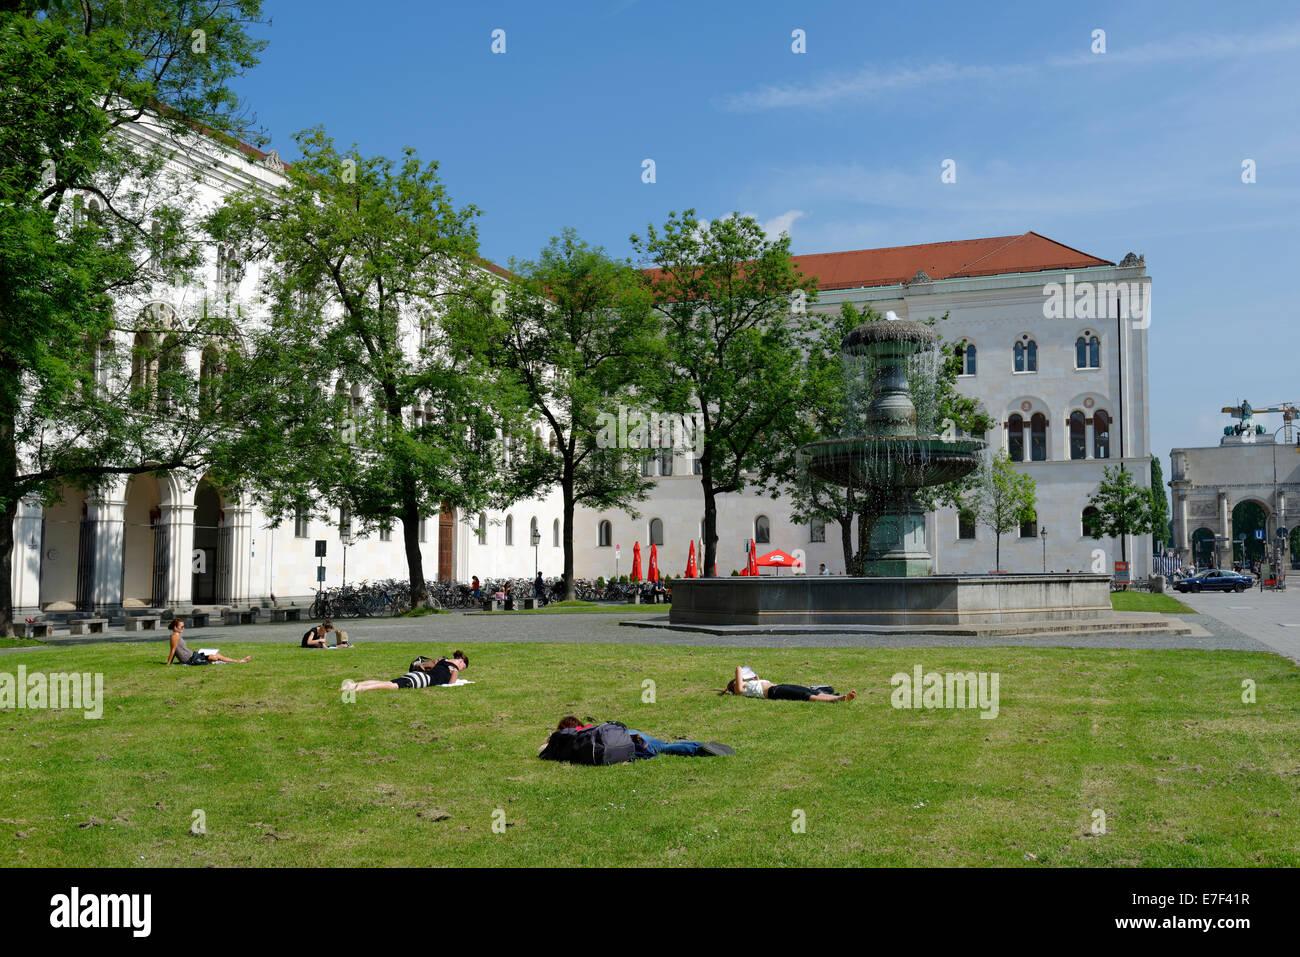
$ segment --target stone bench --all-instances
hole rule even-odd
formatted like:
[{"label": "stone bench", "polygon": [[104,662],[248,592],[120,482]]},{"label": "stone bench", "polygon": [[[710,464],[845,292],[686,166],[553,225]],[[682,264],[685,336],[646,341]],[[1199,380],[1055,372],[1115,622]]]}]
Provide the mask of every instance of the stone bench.
[{"label": "stone bench", "polygon": [[489,612],[501,611],[505,602],[494,599],[483,599],[483,610]]},{"label": "stone bench", "polygon": [[256,624],[258,616],[257,609],[254,608],[250,609],[227,609],[224,615],[224,621],[227,626],[231,626],[249,624]]},{"label": "stone bench", "polygon": [[208,627],[211,615],[207,612],[198,612],[196,611],[176,616],[189,628],[195,628]]},{"label": "stone bench", "polygon": [[283,622],[285,621],[298,622],[302,620],[302,613],[303,609],[299,607],[291,607],[287,608],[273,608],[271,611],[272,620],[276,622]]},{"label": "stone bench", "polygon": [[89,618],[69,621],[70,635],[104,634],[108,620],[103,618]]},{"label": "stone bench", "polygon": [[538,606],[538,600],[534,598],[523,599],[523,610],[535,610]]},{"label": "stone bench", "polygon": [[146,631],[156,631],[160,630],[160,616],[127,616],[124,621],[125,630],[129,632]]},{"label": "stone bench", "polygon": [[20,637],[29,638],[43,638],[50,637],[52,628],[51,623],[44,621],[38,621],[36,622],[24,622],[16,623],[19,627]]}]

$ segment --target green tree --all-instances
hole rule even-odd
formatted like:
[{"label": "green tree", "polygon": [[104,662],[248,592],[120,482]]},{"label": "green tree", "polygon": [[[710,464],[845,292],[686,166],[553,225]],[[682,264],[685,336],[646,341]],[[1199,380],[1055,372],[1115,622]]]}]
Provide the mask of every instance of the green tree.
[{"label": "green tree", "polygon": [[1125,536],[1142,534],[1152,530],[1152,492],[1136,484],[1131,473],[1124,469],[1106,467],[1098,491],[1090,496],[1089,504],[1098,510],[1085,523],[1084,531],[1095,539],[1117,536],[1121,541],[1122,559],[1126,560]]},{"label": "green tree", "polygon": [[526,428],[520,429],[518,451],[503,468],[506,498],[537,496],[558,486],[563,498],[562,532],[565,598],[574,599],[574,513],[578,503],[594,509],[625,508],[644,498],[652,483],[640,473],[644,451],[620,446],[617,424],[619,407],[636,401],[637,391],[654,391],[653,377],[662,366],[662,347],[657,325],[638,272],[626,261],[620,262],[582,241],[568,228],[561,237],[551,239],[536,261],[511,262],[509,279],[487,278],[475,298],[476,308],[460,311],[457,337],[512,381],[530,417],[542,424],[542,440]]},{"label": "green tree", "polygon": [[[307,383],[289,388],[281,405],[245,429],[240,450],[251,489],[270,515],[282,518],[293,508],[345,507],[363,528],[402,526],[413,604],[423,604],[427,594],[419,537],[420,521],[448,506],[474,511],[488,501],[497,467],[492,455],[494,381],[486,368],[457,353],[443,331],[444,299],[466,284],[466,274],[477,269],[473,207],[456,208],[438,178],[436,163],[423,164],[410,148],[399,161],[339,152],[322,129],[297,134],[302,156],[287,172],[291,186],[277,196],[233,196],[209,221],[214,237],[253,249],[266,263],[263,293],[270,307],[271,325],[257,340],[257,361],[270,378],[304,377]],[[333,384],[333,401],[322,400]]]},{"label": "green tree", "polygon": [[[146,300],[176,277],[185,277],[201,261],[190,210],[193,184],[173,161],[182,150],[193,163],[197,125],[214,134],[244,130],[242,109],[228,82],[256,63],[261,46],[246,30],[260,15],[260,0],[161,0],[46,2],[15,0],[0,9],[0,330],[0,634],[12,634],[12,527],[20,499],[31,496],[50,501],[68,484],[93,490],[117,476],[202,465],[214,437],[196,406],[198,396],[175,357],[195,342],[224,334],[202,311],[166,328],[163,354],[144,357],[142,368],[157,368],[157,376],[125,377],[120,370],[135,356],[109,347],[115,334],[151,333],[152,312],[118,317],[115,302]],[[162,136],[138,135],[146,125]]]},{"label": "green tree", "polygon": [[644,237],[631,236],[631,243],[648,270],[644,278],[661,321],[667,350],[666,371],[659,397],[666,411],[701,415],[699,466],[704,503],[703,574],[712,575],[717,555],[717,497],[722,494],[742,491],[778,445],[780,436],[791,433],[797,415],[803,360],[798,334],[821,320],[804,308],[817,297],[816,282],[798,272],[790,256],[788,235],[770,241],[754,218],[735,215],[706,223],[697,220],[693,209],[671,214],[661,228],[649,224]]},{"label": "green tree", "polygon": [[1152,554],[1159,554],[1158,548],[1162,535],[1166,544],[1172,541],[1172,533],[1170,529],[1170,517],[1168,501],[1166,494],[1161,461],[1155,454],[1151,455],[1151,486],[1150,490],[1152,504],[1151,525],[1153,534],[1152,543]]},{"label": "green tree", "polygon": [[1000,571],[1000,536],[1018,528],[1020,523],[1035,520],[1036,483],[1031,476],[1016,469],[1004,450],[1000,450],[976,473],[979,477],[970,493],[969,507],[978,523],[990,528],[995,534],[995,567]]}]

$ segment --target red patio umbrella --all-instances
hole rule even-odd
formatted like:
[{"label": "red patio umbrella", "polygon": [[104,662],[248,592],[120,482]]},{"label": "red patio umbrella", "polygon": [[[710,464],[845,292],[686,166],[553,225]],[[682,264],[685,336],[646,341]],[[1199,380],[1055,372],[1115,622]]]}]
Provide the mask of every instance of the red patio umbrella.
[{"label": "red patio umbrella", "polygon": [[751,539],[749,553],[747,563],[746,574],[753,576],[757,576],[756,549],[756,543]]},{"label": "red patio umbrella", "polygon": [[690,545],[687,565],[686,568],[685,577],[690,578],[698,578],[695,543],[692,539]]},{"label": "red patio umbrella", "polygon": [[779,568],[784,567],[793,568],[796,564],[796,559],[791,555],[779,549],[776,549],[760,557],[756,561],[756,565],[763,567],[774,567]]},{"label": "red patio umbrella", "polygon": [[657,546],[652,541],[649,559],[647,578],[649,582],[657,582],[659,579],[659,575],[657,553]]},{"label": "red patio umbrella", "polygon": [[630,576],[630,581],[638,581],[642,579],[641,570],[641,553],[639,541],[634,542],[632,570]]}]

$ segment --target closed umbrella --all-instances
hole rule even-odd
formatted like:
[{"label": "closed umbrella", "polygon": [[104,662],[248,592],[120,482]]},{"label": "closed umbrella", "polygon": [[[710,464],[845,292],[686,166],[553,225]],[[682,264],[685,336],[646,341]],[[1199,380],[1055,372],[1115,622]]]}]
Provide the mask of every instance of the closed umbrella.
[{"label": "closed umbrella", "polygon": [[685,575],[686,578],[697,578],[698,574],[695,544],[694,540],[691,539]]},{"label": "closed umbrella", "polygon": [[640,581],[642,577],[641,572],[641,553],[639,541],[634,542],[632,571],[630,577],[630,581]]},{"label": "closed umbrella", "polygon": [[658,582],[659,576],[657,553],[657,545],[652,541],[649,559],[647,578],[649,582]]},{"label": "closed umbrella", "polygon": [[751,539],[748,559],[747,563],[746,574],[753,576],[758,576],[757,564],[756,547],[755,542]]}]

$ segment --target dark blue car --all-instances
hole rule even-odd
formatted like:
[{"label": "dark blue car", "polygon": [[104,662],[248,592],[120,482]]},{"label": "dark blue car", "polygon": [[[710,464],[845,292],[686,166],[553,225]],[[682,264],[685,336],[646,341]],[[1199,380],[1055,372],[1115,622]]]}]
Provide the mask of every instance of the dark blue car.
[{"label": "dark blue car", "polygon": [[1251,576],[1237,573],[1229,570],[1211,569],[1174,584],[1178,592],[1227,591],[1243,592],[1255,583]]}]

